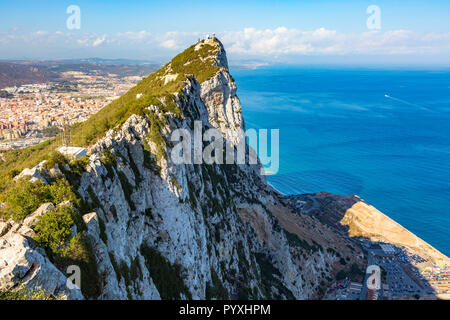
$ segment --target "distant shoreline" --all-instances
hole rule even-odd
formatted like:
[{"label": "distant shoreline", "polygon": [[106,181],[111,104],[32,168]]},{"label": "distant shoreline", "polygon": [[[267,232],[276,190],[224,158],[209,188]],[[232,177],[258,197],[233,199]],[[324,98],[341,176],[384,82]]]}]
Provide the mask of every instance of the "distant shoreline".
[{"label": "distant shoreline", "polygon": [[267,177],[266,180],[266,184],[276,191],[278,193],[282,195],[283,196],[288,196],[288,195],[282,192],[278,189],[272,184],[267,180]]}]

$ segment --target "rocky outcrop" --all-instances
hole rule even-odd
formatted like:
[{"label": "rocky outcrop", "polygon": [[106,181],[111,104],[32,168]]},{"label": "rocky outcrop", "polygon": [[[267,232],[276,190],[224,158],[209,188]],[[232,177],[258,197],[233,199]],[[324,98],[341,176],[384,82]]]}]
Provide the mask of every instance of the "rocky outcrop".
[{"label": "rocky outcrop", "polygon": [[17,181],[23,178],[28,177],[30,182],[35,182],[39,180],[44,182],[45,183],[47,182],[45,178],[42,174],[46,161],[42,161],[36,166],[32,168],[27,168],[23,170],[20,174],[15,177],[16,182]]},{"label": "rocky outcrop", "polygon": [[85,299],[79,289],[68,289],[66,275],[56,267],[49,259],[46,254],[44,249],[38,247],[32,239],[34,232],[32,228],[36,220],[51,209],[54,206],[50,204],[44,204],[22,223],[0,221],[0,287],[1,291],[13,289],[20,285],[24,285],[32,290],[39,290],[44,289],[47,294],[52,294],[55,296],[65,295],[68,299]]},{"label": "rocky outcrop", "polygon": [[[83,219],[101,280],[99,299],[152,299],[191,298],[196,299],[229,298],[254,299],[266,298],[287,299],[308,299],[320,297],[337,272],[355,265],[362,269],[365,264],[365,256],[359,246],[316,219],[292,209],[281,195],[267,185],[258,165],[172,163],[169,156],[174,144],[169,143],[171,134],[176,129],[183,128],[194,136],[194,121],[201,121],[203,131],[209,128],[217,128],[229,144],[235,148],[243,138],[238,132],[245,129],[235,83],[228,71],[228,65],[222,44],[216,39],[209,39],[196,45],[193,52],[200,52],[205,48],[211,48],[200,60],[211,61],[215,72],[200,83],[195,76],[187,75],[181,90],[173,93],[175,108],[181,110],[182,116],[166,111],[150,103],[142,114],[133,114],[123,123],[110,130],[89,149],[89,162],[78,184],[78,194],[95,208],[94,212],[84,215]],[[2,257],[5,267],[1,269],[2,288],[17,283],[17,279],[28,279],[30,271],[42,285],[59,293],[65,282],[64,275],[48,261],[43,250],[34,247],[24,235],[8,231],[7,236],[3,236]],[[161,72],[161,84],[173,87],[178,78],[173,75],[175,67],[168,63]],[[31,224],[44,211],[40,210],[28,218]],[[79,292],[73,292],[70,298],[83,298]],[[142,93],[133,92],[133,97],[143,100]],[[39,268],[30,268],[35,260]],[[182,61],[183,65],[191,65],[189,61]],[[10,265],[24,266],[17,269]],[[168,103],[167,97],[161,103]]]},{"label": "rocky outcrop", "polygon": [[[177,266],[189,294],[195,299],[209,298],[214,288],[220,287],[228,297],[255,298],[291,298],[304,299],[317,297],[336,272],[343,268],[334,252],[340,252],[354,263],[363,266],[364,256],[355,245],[356,254],[346,246],[352,242],[340,238],[318,222],[310,219],[307,223],[287,209],[276,192],[266,186],[264,178],[259,175],[259,166],[172,164],[167,158],[159,161],[160,172],[156,173],[145,166],[144,141],[148,141],[152,152],[156,153],[156,146],[148,137],[151,124],[149,118],[133,115],[119,128],[110,131],[91,148],[90,164],[79,187],[79,192],[84,198],[101,203],[97,219],[105,224],[105,237],[101,238],[95,231],[91,234],[98,265],[105,277],[102,298],[116,298],[151,299],[165,296],[164,289],[154,285],[152,271],[147,267],[150,262],[143,252],[142,247],[153,247],[173,266]],[[182,96],[178,96],[177,104],[182,111],[188,110],[192,117],[178,118],[169,115],[166,126],[160,129],[169,141],[171,131],[182,127],[192,133],[191,120],[200,120],[205,128],[217,128],[233,146],[239,143],[238,129],[245,129],[235,83],[225,68],[221,68],[210,78],[200,84],[193,78],[186,82]],[[130,269],[133,263],[138,263],[143,275],[128,282],[114,270],[114,264],[122,264]],[[117,165],[109,169],[101,162],[102,152],[107,149],[117,156]],[[216,41],[217,52],[214,60],[218,66],[228,66],[222,45]],[[164,117],[158,109],[151,107],[151,111],[159,118]],[[323,234],[318,234],[311,228],[317,228]],[[187,297],[183,292],[179,297]]]}]

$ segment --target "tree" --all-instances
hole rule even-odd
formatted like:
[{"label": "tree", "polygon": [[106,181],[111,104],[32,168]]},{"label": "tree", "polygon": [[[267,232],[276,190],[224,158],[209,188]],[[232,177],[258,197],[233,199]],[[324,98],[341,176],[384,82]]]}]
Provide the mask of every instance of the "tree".
[{"label": "tree", "polygon": [[40,246],[51,249],[52,251],[56,251],[71,238],[71,229],[74,224],[72,217],[73,215],[73,209],[69,206],[63,206],[55,210],[53,210],[48,212],[40,218],[35,227],[36,235],[34,239]]},{"label": "tree", "polygon": [[32,183],[25,179],[22,179],[16,183],[2,195],[2,201],[6,203],[6,207],[2,211],[2,215],[7,218],[11,218],[15,221],[21,221],[31,213],[37,209],[41,203],[50,198],[48,191],[45,185],[40,181]]}]

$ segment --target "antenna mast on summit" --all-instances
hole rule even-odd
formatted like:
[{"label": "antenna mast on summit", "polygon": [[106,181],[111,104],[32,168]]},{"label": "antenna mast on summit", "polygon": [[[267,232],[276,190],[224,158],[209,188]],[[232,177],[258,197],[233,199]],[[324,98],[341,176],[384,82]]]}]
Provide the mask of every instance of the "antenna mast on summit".
[{"label": "antenna mast on summit", "polygon": [[67,115],[65,115],[63,121],[63,126],[62,145],[66,147],[72,144],[71,133],[71,125]]}]

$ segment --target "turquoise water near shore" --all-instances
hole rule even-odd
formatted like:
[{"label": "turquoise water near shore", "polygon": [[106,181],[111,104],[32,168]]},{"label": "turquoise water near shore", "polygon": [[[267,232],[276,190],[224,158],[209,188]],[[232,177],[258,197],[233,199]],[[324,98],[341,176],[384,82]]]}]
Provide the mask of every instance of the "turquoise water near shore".
[{"label": "turquoise water near shore", "polygon": [[358,194],[364,199],[445,254],[450,255],[450,70],[400,70],[290,67],[267,67],[254,70],[230,70],[236,81],[247,128],[280,129],[280,168],[278,174],[268,176],[268,181],[282,193],[293,194],[326,191],[338,194]]}]

